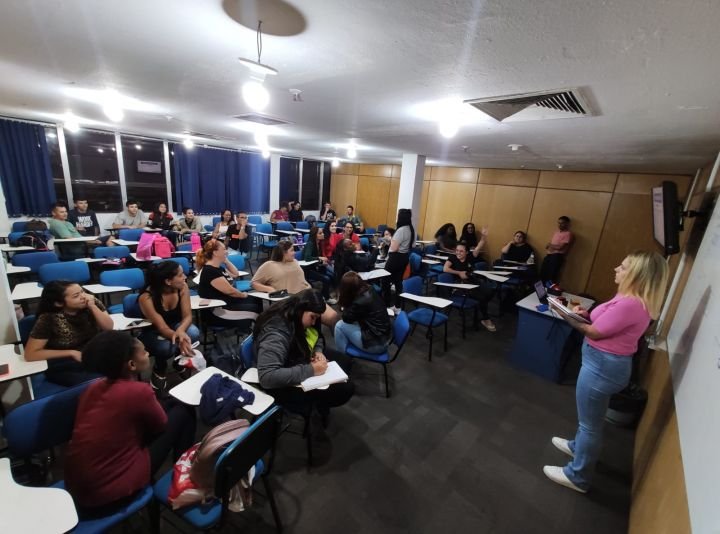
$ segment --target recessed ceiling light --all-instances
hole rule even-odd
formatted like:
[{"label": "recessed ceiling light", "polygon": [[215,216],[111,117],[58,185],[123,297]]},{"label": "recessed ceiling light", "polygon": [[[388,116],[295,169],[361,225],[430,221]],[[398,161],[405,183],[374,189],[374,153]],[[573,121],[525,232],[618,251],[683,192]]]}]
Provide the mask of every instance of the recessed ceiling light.
[{"label": "recessed ceiling light", "polygon": [[340,162],[339,158],[335,157],[332,160],[331,164],[333,168],[335,168],[339,167],[340,163]]},{"label": "recessed ceiling light", "polygon": [[114,122],[120,122],[124,117],[124,112],[121,103],[121,95],[115,89],[107,89],[103,96],[103,104],[102,102],[103,111],[110,120]]},{"label": "recessed ceiling light", "polygon": [[137,149],[138,151],[142,149],[142,146],[139,144],[135,144],[136,151]]},{"label": "recessed ceiling light", "polygon": [[192,149],[194,146],[194,142],[189,138],[185,138],[183,142],[183,145],[188,149]]},{"label": "recessed ceiling light", "polygon": [[439,133],[444,137],[448,139],[454,137],[458,133],[459,129],[459,124],[452,120],[441,120],[438,125],[439,129]]},{"label": "recessed ceiling light", "polygon": [[508,144],[508,147],[514,152],[518,151],[519,149],[523,147],[523,145],[519,144]]},{"label": "recessed ceiling light", "polygon": [[104,149],[102,148],[97,148],[98,153],[102,153],[100,154],[104,153]]},{"label": "recessed ceiling light", "polygon": [[55,133],[51,132],[47,134],[47,137],[53,138],[53,139],[57,137],[57,135]]}]

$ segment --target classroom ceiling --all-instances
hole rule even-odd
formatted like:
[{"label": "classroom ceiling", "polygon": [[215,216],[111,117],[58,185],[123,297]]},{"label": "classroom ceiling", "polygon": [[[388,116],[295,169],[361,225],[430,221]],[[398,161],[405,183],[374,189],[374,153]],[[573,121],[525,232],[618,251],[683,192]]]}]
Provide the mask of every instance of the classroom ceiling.
[{"label": "classroom ceiling", "polygon": [[[720,69],[715,55],[720,48],[720,1],[602,0],[591,2],[572,0],[299,0],[295,1],[257,0],[264,18],[262,61],[280,72],[264,80],[272,99],[264,113],[292,123],[268,129],[271,150],[287,155],[346,160],[347,145],[357,145],[357,162],[400,163],[403,153],[425,154],[430,164],[482,167],[691,173],[714,158],[720,148]],[[256,0],[3,0],[0,7],[0,115],[61,122],[67,109],[79,118],[82,125],[182,140],[186,131],[219,136],[208,144],[257,150],[252,125],[233,117],[250,111],[240,95],[240,86],[250,79],[250,71],[239,63],[238,57],[256,58]],[[580,118],[532,120],[528,112],[500,123],[461,101],[469,99],[577,87],[596,115]],[[109,122],[93,98],[111,88],[126,98],[123,122]],[[438,120],[459,123],[458,135],[448,140],[438,133]],[[299,89],[302,102],[294,102],[290,89]],[[509,144],[523,145],[513,152]]]}]

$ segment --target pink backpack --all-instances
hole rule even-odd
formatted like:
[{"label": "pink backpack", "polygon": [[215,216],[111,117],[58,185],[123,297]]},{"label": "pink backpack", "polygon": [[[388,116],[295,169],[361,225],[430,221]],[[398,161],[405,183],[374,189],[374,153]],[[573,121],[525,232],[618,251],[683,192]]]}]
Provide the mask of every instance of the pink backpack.
[{"label": "pink backpack", "polygon": [[154,241],[153,245],[153,249],[154,255],[164,259],[170,258],[175,249],[171,242],[167,237],[161,236],[157,236]]},{"label": "pink backpack", "polygon": [[195,252],[202,248],[202,242],[199,234],[197,233],[192,233],[191,236],[191,252]]},{"label": "pink backpack", "polygon": [[136,255],[137,259],[146,261],[151,259],[152,253],[153,244],[157,236],[155,233],[146,232],[141,235],[137,248]]}]

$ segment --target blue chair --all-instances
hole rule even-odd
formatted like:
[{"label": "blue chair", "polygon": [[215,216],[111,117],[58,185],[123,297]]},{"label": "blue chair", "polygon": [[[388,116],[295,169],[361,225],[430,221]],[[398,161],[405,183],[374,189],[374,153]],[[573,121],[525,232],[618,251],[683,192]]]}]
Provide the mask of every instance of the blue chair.
[{"label": "blue chair", "polygon": [[386,394],[386,398],[390,397],[389,391],[387,366],[397,358],[409,335],[410,327],[408,316],[403,310],[396,318],[393,327],[393,339],[392,343],[396,345],[396,350],[393,356],[391,357],[388,350],[380,354],[376,354],[365,352],[351,344],[348,345],[345,352],[348,356],[370,362],[381,364],[383,366]]},{"label": "blue chair", "polygon": [[[429,341],[429,345],[428,360],[432,361],[433,337],[433,329],[444,324],[444,350],[447,351],[447,330],[448,316],[434,308],[430,308],[420,306],[408,313],[408,317],[411,323],[423,325],[427,328],[427,337]],[[403,281],[403,292],[410,293],[416,295],[422,295],[423,283],[422,278],[418,276],[413,276]]]},{"label": "blue chair", "polygon": [[11,231],[14,232],[24,232],[28,231],[27,228],[27,223],[30,221],[14,221],[12,225]]},{"label": "blue chair", "polygon": [[295,229],[292,224],[288,221],[280,221],[276,223],[276,228],[277,230],[290,231],[294,231]]},{"label": "blue chair", "polygon": [[219,216],[214,216],[212,220],[212,225],[213,229],[221,221],[221,217]]},{"label": "blue chair", "polygon": [[88,282],[91,278],[88,264],[84,262],[69,261],[69,262],[52,263],[46,264],[41,266],[38,271],[40,283],[44,285],[52,281],[59,280],[65,280],[75,282],[81,284]]},{"label": "blue chair", "polygon": [[[409,261],[411,273],[411,276],[420,276],[424,280],[427,291],[430,281],[437,278],[439,273],[431,269],[432,270],[425,269],[420,255],[412,251],[409,256]],[[435,268],[435,265],[431,266]]]},{"label": "blue chair", "polygon": [[183,269],[183,273],[188,276],[190,272],[190,264],[188,258],[181,256],[177,256],[179,257],[174,257],[166,259],[160,259],[151,261],[154,264],[161,263],[167,261],[172,261],[178,264]]},{"label": "blue chair", "polygon": [[139,241],[144,232],[144,229],[129,229],[125,228],[118,231],[118,238],[123,240],[134,241]]},{"label": "blue chair", "polygon": [[[219,497],[205,504],[185,507],[172,511],[195,529],[206,530],[224,525],[227,515],[230,491],[248,471],[254,465],[256,470],[256,477],[261,477],[273,515],[278,533],[283,530],[273,493],[268,478],[272,465],[276,440],[280,429],[280,415],[278,407],[273,407],[259,418],[238,438],[229,445],[220,455],[215,464],[215,483],[214,494]],[[169,507],[168,494],[172,480],[173,471],[169,470],[154,486],[154,495],[159,502]],[[262,459],[268,456],[267,463]]]},{"label": "blue chair", "polygon": [[273,232],[272,225],[269,223],[263,223],[258,225],[252,235],[256,236],[259,239],[257,249],[256,260],[259,259],[259,253],[264,250],[269,255],[272,249],[276,247],[278,242],[275,238],[271,239],[257,233],[272,234]]},{"label": "blue chair", "polygon": [[368,238],[366,237],[360,237],[360,239],[359,239],[361,247],[364,251],[369,252],[370,248],[370,243]]},{"label": "blue chair", "polygon": [[50,250],[46,252],[30,252],[22,254],[15,254],[11,260],[12,265],[20,267],[29,267],[31,273],[38,273],[39,268],[44,264],[59,263],[60,261],[56,254]]},{"label": "blue chair", "polygon": [[[228,256],[228,260],[240,271],[244,271],[246,266],[246,262],[245,257],[240,254],[234,254]],[[251,280],[236,280],[234,284],[236,288],[240,291],[246,292],[251,290]],[[248,261],[247,263],[248,267],[250,265]]]},{"label": "blue chair", "polygon": [[[100,284],[107,286],[122,286],[129,287],[131,291],[142,290],[145,286],[145,279],[144,272],[138,268],[124,268],[126,269],[111,270],[100,272]],[[123,312],[123,304],[108,306],[107,313],[119,313]]]},{"label": "blue chair", "polygon": [[304,221],[300,221],[295,224],[296,229],[310,229],[310,225],[308,222]]},{"label": "blue chair", "polygon": [[132,318],[144,318],[144,315],[139,305],[138,299],[140,295],[133,293],[128,295],[124,296],[122,304],[122,312],[125,317]]},{"label": "blue chair", "polygon": [[375,229],[377,228],[370,227],[366,227],[363,233],[366,234],[375,234],[377,230]]},{"label": "blue chair", "polygon": [[130,249],[126,246],[113,246],[111,247],[102,246],[94,248],[93,254],[94,258],[116,258],[121,259],[130,257]]},{"label": "blue chair", "polygon": [[243,371],[246,371],[254,366],[253,341],[252,335],[248,335],[243,341],[240,348],[240,354],[242,362]]},{"label": "blue chair", "polygon": [[[33,455],[53,448],[68,442],[72,435],[79,398],[92,382],[86,382],[46,397],[20,405],[5,416],[3,431],[10,454],[19,458],[29,458]],[[147,486],[135,499],[124,508],[108,516],[82,521],[73,529],[73,533],[102,533],[119,524],[152,501],[152,486]],[[63,489],[64,481],[59,481],[52,486]]]},{"label": "blue chair", "polygon": [[295,255],[295,260],[300,261],[302,260],[303,256],[303,251],[301,250],[299,250],[295,252],[294,257]]},{"label": "blue chair", "polygon": [[207,225],[203,225],[204,230],[207,232],[212,232],[214,229],[214,225],[210,225],[206,224]]},{"label": "blue chair", "polygon": [[377,226],[376,232],[380,234],[380,235],[384,234],[385,231],[388,225],[382,224]]},{"label": "blue chair", "polygon": [[248,215],[248,222],[251,224],[255,225],[259,225],[263,223],[263,220],[261,216],[257,215]]},{"label": "blue chair", "polygon": [[[454,291],[447,287],[437,286],[438,291],[438,295],[452,301],[452,308],[458,309],[461,315],[462,333],[463,340],[466,336],[466,310],[473,310],[473,325],[476,330],[478,327],[478,313],[479,301],[468,296],[467,290],[458,289]],[[454,275],[450,273],[443,273],[438,276],[438,281],[444,283],[459,283]]]}]

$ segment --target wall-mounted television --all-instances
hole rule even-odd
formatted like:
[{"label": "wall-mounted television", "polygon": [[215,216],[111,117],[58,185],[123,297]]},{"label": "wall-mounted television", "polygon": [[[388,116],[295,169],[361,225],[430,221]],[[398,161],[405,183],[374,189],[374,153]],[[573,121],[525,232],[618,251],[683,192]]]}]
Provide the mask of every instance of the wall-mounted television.
[{"label": "wall-mounted television", "polygon": [[678,199],[677,187],[675,183],[670,181],[664,181],[661,185],[652,188],[653,218],[653,228],[654,238],[661,247],[666,255],[675,254],[679,252],[679,234],[682,223],[682,208]]}]

